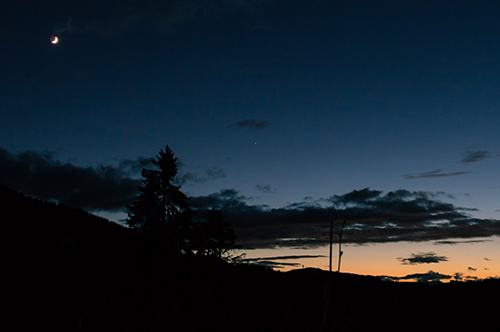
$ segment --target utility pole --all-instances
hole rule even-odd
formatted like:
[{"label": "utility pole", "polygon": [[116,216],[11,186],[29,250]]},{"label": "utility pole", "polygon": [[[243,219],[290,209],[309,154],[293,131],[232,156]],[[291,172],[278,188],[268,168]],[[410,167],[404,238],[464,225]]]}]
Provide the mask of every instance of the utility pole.
[{"label": "utility pole", "polygon": [[330,222],[330,232],[329,259],[329,266],[328,283],[325,287],[323,313],[323,320],[322,324],[321,331],[324,331],[326,327],[326,323],[328,315],[331,289],[331,285],[332,263],[332,259],[333,237],[333,218]]},{"label": "utility pole", "polygon": [[[343,253],[341,249],[342,238],[343,232],[344,227],[346,223],[346,220],[344,220],[339,235],[339,254],[338,267],[338,271],[336,272],[340,273],[341,259]],[[330,245],[330,273],[331,271],[331,243]]]},{"label": "utility pole", "polygon": [[[326,330],[327,318],[329,313],[329,309],[331,289],[332,262],[333,235],[333,218],[330,222],[330,236],[329,259],[329,268],[328,283],[325,287],[323,314],[323,320],[321,328],[322,332]],[[341,249],[343,230],[346,224],[346,220],[344,220],[339,234],[339,253],[338,268],[337,272],[340,273],[341,259],[343,253]],[[335,330],[337,322],[337,313],[335,309],[332,325],[333,330]],[[340,306],[340,301],[339,292],[337,292],[336,301],[336,307]],[[337,288],[341,287],[338,283],[340,282],[340,278],[337,278]]]},{"label": "utility pole", "polygon": [[[333,238],[333,218],[330,222],[330,238],[329,255],[329,271],[331,274],[332,270],[332,256]],[[331,279],[330,277],[329,280]],[[329,282],[330,284],[330,281]]]}]

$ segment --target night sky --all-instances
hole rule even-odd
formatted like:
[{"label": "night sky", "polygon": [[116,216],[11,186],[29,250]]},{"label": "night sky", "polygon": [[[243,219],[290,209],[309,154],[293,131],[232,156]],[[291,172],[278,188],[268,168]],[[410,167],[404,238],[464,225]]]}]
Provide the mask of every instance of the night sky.
[{"label": "night sky", "polygon": [[[126,208],[137,196],[141,167],[150,167],[148,160],[168,145],[179,159],[178,185],[190,198],[191,206],[201,211],[211,207],[222,208],[224,219],[232,224],[249,259],[285,269],[310,266],[327,267],[329,221],[335,219],[336,232],[345,219],[342,271],[363,274],[384,275],[403,280],[421,276],[446,280],[454,277],[484,277],[500,275],[499,237],[500,231],[500,145],[500,4],[496,1],[318,1],[250,0],[163,1],[111,0],[40,1],[18,0],[2,6],[0,30],[0,183],[26,194],[79,207],[118,222],[126,217]],[[50,42],[55,35],[59,40],[55,45]]]}]

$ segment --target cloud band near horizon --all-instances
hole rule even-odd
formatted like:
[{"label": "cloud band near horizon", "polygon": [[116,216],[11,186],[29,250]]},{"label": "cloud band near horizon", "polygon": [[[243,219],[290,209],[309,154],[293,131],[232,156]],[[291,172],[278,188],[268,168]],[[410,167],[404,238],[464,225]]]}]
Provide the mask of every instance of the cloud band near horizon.
[{"label": "cloud band near horizon", "polygon": [[[189,205],[199,212],[198,217],[202,217],[205,211],[211,208],[221,209],[225,220],[231,224],[238,236],[237,242],[245,249],[287,247],[311,248],[329,244],[329,220],[335,220],[337,230],[343,220],[347,221],[343,239],[344,243],[363,244],[408,241],[440,241],[481,238],[500,235],[500,221],[495,219],[477,219],[466,213],[475,210],[455,206],[440,199],[452,197],[448,194],[436,192],[413,192],[405,190],[392,191],[385,194],[381,191],[366,188],[341,195],[334,195],[325,199],[313,200],[309,199],[280,208],[270,208],[260,205],[248,205],[247,198],[234,189],[227,189],[205,196],[190,197]],[[94,211],[120,212],[135,200],[139,192],[140,180],[130,176],[149,163],[145,158],[121,161],[118,166],[80,167],[58,161],[51,152],[41,153],[27,151],[19,154],[12,154],[0,147],[0,184],[44,200],[55,200],[73,207]]]},{"label": "cloud band near horizon", "polygon": [[342,195],[334,195],[329,198],[311,202],[296,203],[282,208],[269,208],[265,206],[247,205],[245,197],[233,189],[222,190],[218,193],[201,197],[192,197],[190,202],[194,208],[200,211],[214,207],[222,210],[224,219],[230,223],[238,235],[238,243],[247,249],[254,248],[275,248],[280,247],[303,248],[312,248],[329,244],[329,224],[332,219],[336,221],[334,232],[338,233],[343,220],[347,221],[343,236],[343,242],[357,244],[380,243],[408,241],[416,242],[425,241],[440,241],[454,239],[484,238],[500,234],[500,221],[493,219],[479,219],[471,217],[467,212],[475,209],[461,208],[440,200],[441,197],[451,197],[445,193],[415,192],[400,190],[389,192],[385,195],[380,191],[365,188]]}]

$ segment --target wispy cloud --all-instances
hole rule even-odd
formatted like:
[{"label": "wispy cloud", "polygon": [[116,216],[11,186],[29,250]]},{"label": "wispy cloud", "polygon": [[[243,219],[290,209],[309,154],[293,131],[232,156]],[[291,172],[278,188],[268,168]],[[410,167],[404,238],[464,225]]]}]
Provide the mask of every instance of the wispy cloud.
[{"label": "wispy cloud", "polygon": [[271,125],[268,121],[264,121],[256,120],[245,119],[245,120],[237,122],[236,125],[241,128],[246,128],[261,129],[269,127]]},{"label": "wispy cloud", "polygon": [[285,260],[297,260],[306,258],[310,259],[311,258],[322,258],[327,256],[321,255],[293,255],[291,256],[280,256],[268,257],[258,258],[244,259],[243,261],[248,263],[266,266],[271,267],[277,269],[281,269],[287,266],[299,266],[302,264],[298,262],[296,263],[282,262]]},{"label": "wispy cloud", "polygon": [[463,240],[459,241],[455,240],[447,240],[437,241],[433,244],[438,245],[451,245],[462,244],[469,243],[467,244],[481,243],[488,242],[491,240],[483,239],[481,240]]},{"label": "wispy cloud", "polygon": [[71,33],[78,31],[78,30],[74,25],[73,20],[70,16],[64,25],[59,25],[53,29],[53,36],[61,36],[62,34]]},{"label": "wispy cloud", "polygon": [[431,171],[421,173],[404,175],[404,178],[409,179],[430,178],[436,178],[449,177],[468,174],[473,173],[469,171],[460,171],[458,172],[444,173],[442,168],[437,170]]},{"label": "wispy cloud", "polygon": [[445,262],[449,259],[445,256],[439,256],[437,255],[433,252],[429,252],[427,253],[418,253],[416,254],[412,253],[411,256],[406,258],[400,257],[396,258],[401,262],[402,265],[430,264],[433,263]]},{"label": "wispy cloud", "polygon": [[273,193],[276,191],[272,189],[270,185],[257,185],[256,188],[260,191],[267,194],[272,193]]},{"label": "wispy cloud", "polygon": [[152,163],[151,158],[139,157],[135,160],[129,159],[118,160],[119,164],[119,169],[123,172],[128,175],[136,174],[140,174],[142,169],[152,167]]},{"label": "wispy cloud", "polygon": [[176,184],[181,185],[187,183],[203,183],[210,180],[214,180],[220,178],[224,178],[226,175],[225,171],[218,167],[214,166],[212,167],[202,167],[202,174],[197,173],[193,172],[183,172],[180,170],[178,175],[176,176],[175,181]]},{"label": "wispy cloud", "polygon": [[249,262],[257,262],[263,260],[291,260],[309,258],[322,258],[327,256],[321,255],[291,255],[289,256],[276,256],[270,257],[256,258],[244,259],[244,261]]},{"label": "wispy cloud", "polygon": [[489,151],[485,150],[475,150],[471,148],[470,148],[465,152],[463,153],[462,158],[459,162],[463,164],[467,164],[480,162],[490,158],[496,157],[500,156],[499,154],[494,154]]},{"label": "wispy cloud", "polygon": [[302,265],[299,263],[292,263],[280,262],[269,260],[261,260],[257,262],[252,263],[254,264],[269,267],[275,269],[283,269],[288,266],[289,267],[296,267]]}]

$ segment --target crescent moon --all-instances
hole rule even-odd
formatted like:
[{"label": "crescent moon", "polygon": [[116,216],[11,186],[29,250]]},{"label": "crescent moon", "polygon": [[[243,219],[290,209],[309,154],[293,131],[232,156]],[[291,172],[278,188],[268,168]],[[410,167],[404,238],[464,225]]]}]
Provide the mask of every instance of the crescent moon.
[{"label": "crescent moon", "polygon": [[57,36],[53,36],[52,40],[51,38],[51,43],[53,44],[57,44],[59,40]]}]

